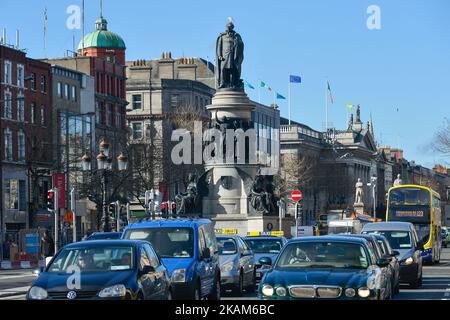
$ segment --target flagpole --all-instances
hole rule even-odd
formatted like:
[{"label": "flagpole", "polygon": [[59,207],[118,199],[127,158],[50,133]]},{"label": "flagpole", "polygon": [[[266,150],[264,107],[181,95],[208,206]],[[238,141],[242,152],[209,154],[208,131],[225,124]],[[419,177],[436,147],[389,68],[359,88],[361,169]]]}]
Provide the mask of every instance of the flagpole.
[{"label": "flagpole", "polygon": [[261,81],[259,81],[260,83],[258,85],[258,103],[261,104]]},{"label": "flagpole", "polygon": [[291,83],[289,80],[288,87],[288,113],[289,127],[291,124]]},{"label": "flagpole", "polygon": [[328,129],[328,86],[326,86],[326,115],[325,130],[326,128],[325,132],[327,133]]}]

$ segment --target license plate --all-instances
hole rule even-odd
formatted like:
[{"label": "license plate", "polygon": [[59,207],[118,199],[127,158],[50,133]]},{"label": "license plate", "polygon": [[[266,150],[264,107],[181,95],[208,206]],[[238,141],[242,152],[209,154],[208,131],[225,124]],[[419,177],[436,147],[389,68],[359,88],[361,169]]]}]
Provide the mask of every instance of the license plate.
[{"label": "license plate", "polygon": [[256,277],[258,277],[258,278],[262,276],[262,273],[258,272],[256,273]]}]

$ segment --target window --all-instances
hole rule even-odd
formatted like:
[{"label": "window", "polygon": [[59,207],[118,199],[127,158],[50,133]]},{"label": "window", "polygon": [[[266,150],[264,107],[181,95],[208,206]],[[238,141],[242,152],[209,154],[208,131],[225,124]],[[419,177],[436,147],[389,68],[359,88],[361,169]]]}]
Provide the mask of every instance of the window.
[{"label": "window", "polygon": [[4,118],[8,119],[12,119],[12,94],[9,92],[5,92],[4,95],[5,99],[4,104]]},{"label": "window", "polygon": [[5,201],[4,205],[6,209],[14,209],[18,210],[19,208],[19,191],[18,180],[12,179],[8,179],[10,180],[6,180],[5,187]]},{"label": "window", "polygon": [[18,133],[18,161],[25,161],[25,136],[23,130],[20,130]]},{"label": "window", "polygon": [[77,93],[76,86],[74,85],[72,85],[72,89],[71,96],[72,101],[76,101],[77,99]]},{"label": "window", "polygon": [[143,135],[142,134],[142,123],[140,122],[136,122],[132,124],[133,132],[133,139],[138,140],[142,139]]},{"label": "window", "polygon": [[32,103],[31,106],[31,123],[34,124],[36,123],[36,107],[35,103]]},{"label": "window", "polygon": [[46,77],[43,75],[41,75],[40,80],[40,88],[41,92],[45,93],[46,91]]},{"label": "window", "polygon": [[138,95],[132,95],[132,104],[133,110],[140,109],[142,109],[142,97],[139,93]]},{"label": "window", "polygon": [[31,73],[31,88],[32,90],[36,90],[36,75],[35,73]]},{"label": "window", "polygon": [[12,134],[11,129],[7,128],[8,129],[4,129],[4,143],[5,149],[4,151],[5,159],[9,161],[12,161]]},{"label": "window", "polygon": [[45,126],[45,107],[46,106],[42,105],[40,110],[41,122],[41,126]]},{"label": "window", "polygon": [[24,104],[25,106],[24,96],[19,96],[17,99],[17,120],[22,122],[25,121],[25,111]]},{"label": "window", "polygon": [[113,109],[113,106],[110,104],[107,105],[106,123],[107,126],[112,126]]},{"label": "window", "polygon": [[65,82],[64,88],[65,98],[70,99],[69,85],[66,83]]},{"label": "window", "polygon": [[179,96],[176,94],[172,94],[170,98],[170,102],[171,108],[176,108],[178,105]]},{"label": "window", "polygon": [[151,265],[150,260],[147,255],[146,251],[142,248],[141,250],[140,259],[140,266],[141,270],[146,266]]},{"label": "window", "polygon": [[146,252],[148,256],[150,261],[150,265],[155,268],[157,268],[160,264],[160,262],[155,252],[150,246],[151,245],[145,244],[144,247]]},{"label": "window", "polygon": [[97,101],[96,103],[96,122],[97,124],[101,124],[102,116],[101,108],[99,103]]},{"label": "window", "polygon": [[58,81],[57,86],[57,93],[59,98],[60,98],[64,97],[62,95],[62,82]]},{"label": "window", "polygon": [[17,67],[17,86],[22,87],[24,87],[24,66],[22,64],[18,64]]},{"label": "window", "polygon": [[122,124],[121,117],[122,116],[120,110],[120,106],[118,106],[116,107],[115,118],[115,125],[117,128],[121,128]]},{"label": "window", "polygon": [[4,63],[4,83],[7,84],[12,84],[12,65],[11,61],[6,60]]}]

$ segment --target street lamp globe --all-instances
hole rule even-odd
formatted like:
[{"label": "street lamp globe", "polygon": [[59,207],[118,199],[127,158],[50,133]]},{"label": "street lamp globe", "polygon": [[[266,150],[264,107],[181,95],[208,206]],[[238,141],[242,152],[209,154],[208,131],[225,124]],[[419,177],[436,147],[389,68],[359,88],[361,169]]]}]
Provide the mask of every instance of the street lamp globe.
[{"label": "street lamp globe", "polygon": [[105,169],[107,164],[106,163],[107,158],[103,151],[99,151],[101,152],[97,155],[97,165],[99,170],[101,170]]},{"label": "street lamp globe", "polygon": [[82,162],[82,165],[83,171],[90,171],[91,169],[91,158],[86,154],[81,158]]},{"label": "street lamp globe", "polygon": [[104,137],[100,143],[99,148],[100,146],[100,151],[103,151],[104,154],[107,158],[109,155],[109,148],[110,146],[108,142]]},{"label": "street lamp globe", "polygon": [[119,171],[123,171],[127,170],[128,160],[127,162],[127,158],[122,152],[117,158],[118,163],[118,167]]}]

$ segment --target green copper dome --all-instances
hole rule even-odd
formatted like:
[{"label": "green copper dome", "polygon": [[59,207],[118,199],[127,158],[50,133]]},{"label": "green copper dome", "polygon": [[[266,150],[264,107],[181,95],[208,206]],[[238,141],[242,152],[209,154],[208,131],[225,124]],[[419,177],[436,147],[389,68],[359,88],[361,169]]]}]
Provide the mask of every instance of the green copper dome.
[{"label": "green copper dome", "polygon": [[[97,30],[84,36],[84,48],[94,48],[92,47],[100,48],[115,48],[124,49],[126,48],[125,44],[123,40],[120,36],[115,33],[111,32],[107,30],[107,21],[102,17],[100,17],[95,24]],[[82,50],[83,46],[83,39],[78,46],[78,50]]]}]

